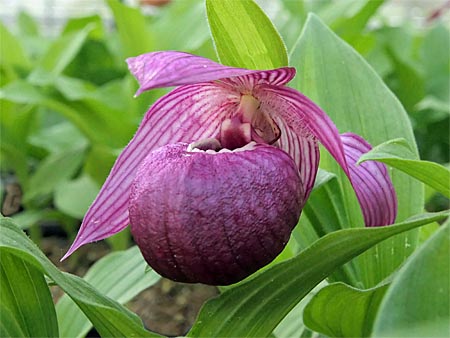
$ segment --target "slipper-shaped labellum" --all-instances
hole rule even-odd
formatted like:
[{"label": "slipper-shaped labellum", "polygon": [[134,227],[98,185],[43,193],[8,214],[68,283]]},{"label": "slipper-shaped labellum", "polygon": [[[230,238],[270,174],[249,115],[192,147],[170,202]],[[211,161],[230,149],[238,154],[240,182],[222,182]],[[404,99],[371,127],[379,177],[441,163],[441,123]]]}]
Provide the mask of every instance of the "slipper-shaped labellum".
[{"label": "slipper-shaped labellum", "polygon": [[273,260],[285,246],[312,189],[318,169],[319,155],[318,141],[322,143],[345,171],[354,189],[362,210],[366,226],[380,226],[394,223],[397,210],[396,196],[385,165],[373,162],[356,163],[360,156],[372,147],[358,135],[348,133],[340,135],[330,118],[314,103],[299,92],[285,85],[295,76],[295,69],[289,67],[259,71],[224,66],[204,58],[185,53],[168,51],[151,53],[128,59],[129,68],[141,85],[137,94],[153,88],[172,86],[176,88],[158,100],[147,112],[135,136],[119,156],[99,194],[86,214],[77,237],[65,257],[84,244],[109,237],[130,225],[132,234],[146,261],[161,275],[177,281],[221,285],[231,284],[241,280]]}]

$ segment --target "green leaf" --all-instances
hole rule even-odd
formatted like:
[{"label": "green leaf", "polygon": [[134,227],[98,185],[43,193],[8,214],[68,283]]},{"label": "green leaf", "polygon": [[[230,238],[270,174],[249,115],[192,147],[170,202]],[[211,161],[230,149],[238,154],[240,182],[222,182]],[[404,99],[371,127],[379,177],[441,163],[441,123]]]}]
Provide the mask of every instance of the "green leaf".
[{"label": "green leaf", "polygon": [[[0,98],[17,103],[39,105],[45,107],[62,115],[68,119],[90,140],[95,144],[105,144],[116,147],[123,147],[131,137],[136,128],[137,121],[133,121],[127,114],[124,114],[116,108],[112,108],[104,102],[107,93],[111,93],[109,85],[105,85],[107,91],[103,92],[104,88],[100,88],[81,101],[69,101],[63,98],[59,95],[53,95],[46,93],[43,89],[22,80],[17,80],[5,86],[0,89]],[[113,103],[122,101],[112,98]],[[56,85],[60,84],[60,81],[56,81]]]},{"label": "green leaf", "polygon": [[24,260],[8,252],[2,251],[0,265],[0,297],[1,301],[0,306],[0,337],[59,337],[55,309],[52,298],[46,282],[42,273],[35,267]]},{"label": "green leaf", "polygon": [[77,219],[82,219],[91,204],[98,193],[100,189],[99,185],[87,175],[83,175],[72,181],[66,181],[57,186],[55,190],[54,202],[57,209]]},{"label": "green leaf", "polygon": [[[139,251],[138,247],[134,246],[126,251],[112,253],[106,256],[94,264],[85,275],[83,279],[104,295],[122,304],[126,303],[143,290],[156,283],[161,278],[152,270],[146,270],[147,265]],[[71,299],[65,294],[58,302],[56,307],[61,337],[84,337],[90,329],[92,325],[83,313]]]},{"label": "green leaf", "polygon": [[421,247],[414,253],[396,275],[381,304],[374,326],[372,337],[450,337],[450,222],[447,222]]},{"label": "green leaf", "polygon": [[101,336],[121,336],[130,337],[134,336],[143,337],[160,337],[159,335],[145,330],[140,319],[133,313],[115,301],[103,295],[81,278],[70,274],[59,271],[26,235],[9,219],[1,217],[0,222],[1,237],[0,235],[0,252],[8,252],[25,260],[36,267],[54,281],[73,300],[89,319]]},{"label": "green leaf", "polygon": [[206,0],[206,5],[209,24],[220,62],[226,65],[238,67],[243,67],[251,69],[269,69],[287,66],[288,60],[285,46],[281,38],[270,20],[253,0],[230,1]]},{"label": "green leaf", "polygon": [[389,285],[387,284],[366,290],[356,289],[345,284],[341,283],[335,283],[324,288],[318,292],[306,306],[303,315],[303,319],[307,327],[331,337],[369,337],[375,317],[380,303]]},{"label": "green leaf", "polygon": [[323,237],[292,259],[283,262],[265,271],[246,282],[226,291],[217,298],[207,302],[202,309],[193,328],[187,336],[194,337],[208,336],[259,337],[267,337],[292,308],[337,267],[345,263],[377,243],[390,237],[434,221],[448,217],[450,211],[438,213],[419,215],[407,221],[390,226],[377,228],[346,229],[334,232]]},{"label": "green leaf", "polygon": [[307,328],[302,320],[304,308],[315,294],[321,289],[328,284],[324,281],[318,285],[301,300],[286,316],[274,330],[273,333],[277,338],[311,337],[312,331]]},{"label": "green leaf", "polygon": [[113,13],[123,50],[123,57],[130,57],[149,52],[153,50],[152,34],[147,28],[145,18],[140,9],[129,7],[116,0],[106,0]]},{"label": "green leaf", "polygon": [[43,161],[39,165],[35,173],[30,177],[29,184],[24,195],[24,201],[28,202],[40,196],[51,193],[61,184],[71,178],[81,166],[84,156],[84,147],[81,147],[67,151],[50,155]]},{"label": "green leaf", "polygon": [[80,147],[87,147],[88,141],[73,124],[67,121],[66,121],[47,127],[38,130],[29,136],[28,142],[34,146],[43,148],[52,153],[61,153],[65,151],[69,151],[74,148],[74,144]]},{"label": "green leaf", "polygon": [[[410,145],[416,145],[408,116],[399,102],[374,71],[360,55],[331,31],[314,15],[310,15],[304,28],[303,32],[290,57],[291,65],[300,70],[291,83],[296,88],[313,100],[329,115],[341,132],[354,132],[364,137],[370,143],[375,145],[396,137],[404,137]],[[414,231],[391,239],[358,258],[356,263],[358,276],[363,288],[373,287],[394,271],[415,248],[418,233]],[[423,208],[423,188],[420,183],[403,173],[396,171],[391,174],[397,194],[399,204],[397,221],[401,221],[414,214],[421,212]],[[357,226],[363,224],[361,212],[353,190],[343,172],[332,157],[326,152],[321,152],[321,168],[334,173],[338,176],[344,200],[345,209],[337,211],[348,218],[348,223],[341,226]],[[416,159],[418,151],[414,150]]]},{"label": "green leaf", "polygon": [[94,25],[88,25],[81,30],[72,32],[61,36],[48,47],[47,51],[39,62],[37,68],[29,75],[28,79],[31,83],[39,85],[45,85],[49,84],[55,80],[57,76],[61,74],[66,67],[74,58],[80,50],[86,39],[89,33],[93,29]]},{"label": "green leaf", "polygon": [[[349,217],[345,211],[345,207],[339,183],[335,175],[330,181],[313,191],[304,208],[301,217],[300,224],[295,228],[293,233],[301,248],[306,248],[313,242],[329,233],[348,227],[349,221]],[[360,285],[356,264],[352,261],[336,269],[328,278],[328,282],[341,281],[354,285]]]},{"label": "green leaf", "polygon": [[24,51],[19,39],[12,35],[4,25],[0,22],[1,49],[0,47],[0,65],[2,68],[7,65],[26,67],[30,66],[30,63]]},{"label": "green leaf", "polygon": [[17,19],[18,27],[20,30],[21,35],[39,36],[39,27],[36,21],[32,16],[25,12],[21,11],[18,16]]},{"label": "green leaf", "polygon": [[[352,43],[361,33],[366,26],[371,17],[376,13],[379,7],[383,4],[384,0],[368,0],[362,1],[358,0],[354,1],[340,2],[333,2],[328,11],[336,12],[336,6],[340,7],[341,11],[339,14],[330,26],[339,36],[350,43]],[[356,9],[351,10],[351,6]],[[336,13],[332,14],[336,16]]]},{"label": "green leaf", "polygon": [[450,198],[450,170],[436,163],[428,161],[413,160],[410,156],[414,157],[414,154],[405,139],[394,139],[381,144],[375,147],[370,151],[362,156],[358,162],[359,163],[369,160],[373,160],[385,163],[408,174],[433,188],[437,191]]},{"label": "green leaf", "polygon": [[[205,6],[202,1],[192,0],[185,0],[181,1],[173,1],[166,7],[162,9],[161,16],[152,25],[152,30],[159,38],[155,41],[157,50],[172,50],[175,45],[177,50],[192,52],[200,48],[210,37],[208,25],[206,20],[199,20],[199,17],[205,17]],[[200,55],[207,57],[205,54]]]}]

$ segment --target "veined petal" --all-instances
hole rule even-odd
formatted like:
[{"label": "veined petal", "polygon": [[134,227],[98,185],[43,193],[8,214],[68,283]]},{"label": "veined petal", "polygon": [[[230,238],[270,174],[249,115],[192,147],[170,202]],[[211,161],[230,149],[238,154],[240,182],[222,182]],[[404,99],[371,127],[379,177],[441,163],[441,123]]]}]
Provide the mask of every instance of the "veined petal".
[{"label": "veined petal", "polygon": [[77,236],[70,249],[63,258],[64,259],[82,245],[108,237],[124,229],[129,224],[128,211],[128,202],[131,185],[140,164],[150,151],[170,143],[183,142],[189,143],[201,139],[215,136],[218,132],[222,121],[230,116],[239,104],[239,93],[231,92],[212,83],[204,83],[200,84],[183,86],[172,91],[158,100],[145,115],[136,134],[117,159],[100,192],[86,214]]},{"label": "veined petal", "polygon": [[295,75],[295,69],[290,67],[280,68],[272,70],[251,70],[226,66],[217,63],[208,59],[183,52],[169,51],[163,52],[156,52],[144,54],[127,59],[128,66],[131,72],[139,82],[140,87],[136,94],[137,95],[149,89],[207,82],[228,78],[253,74],[251,79],[270,84],[278,85],[288,83]]},{"label": "veined petal", "polygon": [[313,188],[319,164],[320,156],[319,148],[317,142],[314,138],[300,135],[290,128],[281,117],[274,116],[274,120],[280,128],[281,132],[281,136],[277,143],[279,147],[288,153],[293,158],[299,169],[301,179],[304,186],[304,192],[305,196],[304,201],[306,202]]},{"label": "veined petal", "polygon": [[319,140],[341,166],[348,177],[354,189],[362,210],[366,226],[379,226],[391,224],[395,221],[397,210],[397,201],[394,189],[384,164],[373,162],[366,166],[356,165],[358,157],[372,148],[365,140],[355,134],[345,134],[341,137],[336,127],[329,117],[316,105],[306,97],[292,88],[266,85],[262,85],[259,89],[259,96],[261,101],[269,103],[274,107],[273,116],[278,115],[290,129],[295,131],[297,135],[305,135],[309,133]]},{"label": "veined petal", "polygon": [[379,214],[385,213],[385,223],[390,224],[394,222],[397,212],[397,200],[394,188],[389,178],[387,167],[382,163],[374,161],[370,161],[364,162],[359,165],[356,164],[361,156],[363,154],[371,150],[372,146],[360,136],[352,133],[341,134],[341,139],[344,149],[346,159],[353,183],[365,192],[360,198],[368,199],[364,204],[370,204],[371,208],[363,208],[362,210],[365,220],[372,220],[367,223],[373,226],[377,225]]}]

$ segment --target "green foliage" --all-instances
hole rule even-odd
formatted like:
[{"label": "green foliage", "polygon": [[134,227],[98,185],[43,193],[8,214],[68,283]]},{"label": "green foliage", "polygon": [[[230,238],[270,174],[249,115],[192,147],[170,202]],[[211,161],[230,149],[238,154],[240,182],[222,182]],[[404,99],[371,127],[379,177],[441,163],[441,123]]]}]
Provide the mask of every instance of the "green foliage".
[{"label": "green foliage", "polygon": [[373,337],[408,337],[415,336],[438,337],[445,337],[450,335],[450,238],[450,222],[446,222],[424,245],[415,252],[400,270],[393,280],[382,302],[373,330]]},{"label": "green foliage", "polygon": [[58,327],[55,310],[50,292],[45,281],[44,277],[37,268],[25,260],[6,251],[1,251],[0,272],[0,296],[1,300],[0,311],[1,320],[0,325],[0,335],[3,337],[54,337],[58,336]]},{"label": "green foliage", "polygon": [[[296,88],[307,95],[323,109],[336,124],[340,132],[352,131],[362,136],[372,144],[377,144],[401,135],[414,146],[415,142],[407,114],[394,96],[367,63],[348,45],[340,39],[323,24],[317,16],[310,15],[301,36],[290,57],[291,64],[302,71],[291,83]],[[416,234],[412,232],[388,241],[362,257],[358,264],[359,279],[365,287],[374,286],[393,272],[414,249]],[[423,204],[423,194],[421,184],[402,173],[392,172],[392,178],[397,194],[399,205],[398,220],[402,220],[422,210]],[[345,209],[338,209],[340,213],[345,213],[349,220],[345,226],[363,224],[360,210],[353,190],[341,169],[328,153],[322,152],[321,167],[336,174],[339,178]],[[373,255],[376,249],[379,255]],[[395,247],[395,255],[391,252]],[[405,245],[406,240],[410,245]]]},{"label": "green foliage", "polygon": [[387,227],[351,229],[336,231],[323,237],[292,259],[285,261],[266,270],[247,282],[239,285],[225,292],[221,296],[206,303],[200,313],[196,323],[188,335],[192,337],[206,336],[265,337],[271,333],[287,313],[312,289],[331,273],[336,267],[343,264],[379,242],[393,236],[422,225],[447,217],[449,212],[437,214],[426,214],[415,217],[410,220]]},{"label": "green foliage", "polygon": [[[31,265],[40,272],[40,277],[43,281],[43,273],[47,276],[65,292],[73,300],[102,336],[128,336],[151,337],[159,337],[159,335],[146,331],[138,317],[117,302],[103,295],[88,283],[79,277],[58,270],[27,236],[10,220],[6,218],[0,218],[0,225],[1,232],[0,243],[0,249],[3,263],[3,254],[11,255]],[[39,288],[39,292],[43,291],[48,293],[48,287],[43,288],[41,283]],[[29,336],[37,336],[39,331],[32,331]],[[2,283],[2,292],[5,289]],[[83,326],[78,329],[83,331]],[[106,273],[110,274],[110,268]],[[68,316],[66,320],[72,320]],[[145,273],[142,269],[140,273]]]},{"label": "green foliage", "polygon": [[385,284],[368,290],[361,290],[353,288],[346,284],[340,283],[336,283],[326,287],[318,292],[308,304],[304,311],[303,316],[305,324],[312,330],[323,333],[331,337],[366,337],[370,336],[371,329],[374,321],[381,301],[389,285]]},{"label": "green foliage", "polygon": [[[146,270],[147,265],[139,251],[136,245],[126,251],[112,253],[100,260],[91,267],[83,279],[98,290],[97,291],[115,300],[121,304],[128,302],[141,291],[156,283],[161,278],[152,270]],[[92,325],[74,301],[69,296],[64,295],[58,302],[56,307],[61,337],[82,337],[88,332]]]},{"label": "green foliage", "polygon": [[376,160],[387,164],[408,174],[433,188],[447,197],[450,198],[450,170],[434,162],[426,161],[413,160],[414,155],[405,139],[394,139],[379,145],[361,157],[359,163],[369,160]]},{"label": "green foliage", "polygon": [[253,0],[235,1],[227,1],[207,0],[206,5],[210,27],[218,55],[221,63],[232,66],[254,69],[270,69],[280,67],[287,66],[287,55],[285,47],[278,33],[269,19]]}]

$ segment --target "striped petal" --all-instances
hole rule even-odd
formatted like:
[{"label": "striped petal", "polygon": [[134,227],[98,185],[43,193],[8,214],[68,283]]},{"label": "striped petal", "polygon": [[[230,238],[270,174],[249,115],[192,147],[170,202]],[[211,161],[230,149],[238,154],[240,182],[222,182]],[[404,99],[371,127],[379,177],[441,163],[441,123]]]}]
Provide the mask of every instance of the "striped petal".
[{"label": "striped petal", "polygon": [[138,80],[140,87],[136,95],[153,88],[176,86],[213,81],[228,78],[247,75],[253,75],[249,78],[254,82],[262,82],[275,85],[284,84],[288,82],[294,77],[296,72],[294,68],[286,67],[273,70],[262,71],[231,67],[222,65],[208,59],[183,52],[169,51],[163,52],[154,52],[127,59],[128,66],[131,72]]},{"label": "striped petal", "polygon": [[279,147],[289,154],[294,160],[297,165],[304,188],[304,201],[306,202],[313,188],[316,177],[318,171],[320,156],[319,148],[316,140],[311,137],[306,136],[306,137],[299,134],[294,130],[281,118],[275,116],[274,119],[275,123],[280,127],[281,132],[281,136],[277,143]]},{"label": "striped petal", "polygon": [[101,190],[86,214],[74,243],[63,258],[67,257],[82,245],[108,237],[124,229],[129,224],[128,211],[128,201],[131,185],[138,167],[149,152],[164,145],[183,141],[189,143],[204,138],[215,136],[218,132],[221,122],[235,111],[239,103],[240,95],[225,88],[212,83],[204,83],[200,84],[181,86],[159,99],[146,114],[135,136],[119,156]]},{"label": "striped petal", "polygon": [[321,142],[341,166],[348,177],[355,191],[362,210],[366,226],[379,226],[391,224],[395,221],[397,210],[397,199],[386,168],[383,164],[373,162],[368,166],[355,165],[360,156],[371,148],[369,144],[359,136],[351,134],[345,134],[341,137],[335,125],[325,113],[309,99],[297,91],[291,88],[278,86],[262,85],[258,90],[261,100],[265,102],[270,102],[276,107],[272,114],[281,118],[290,129],[295,131],[297,135],[311,135]]}]

